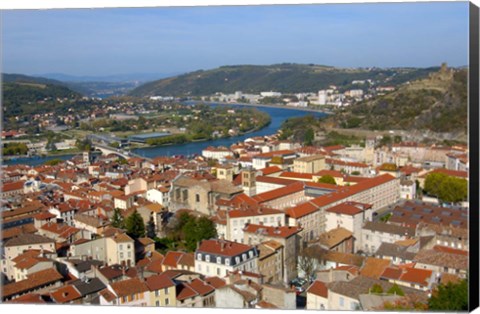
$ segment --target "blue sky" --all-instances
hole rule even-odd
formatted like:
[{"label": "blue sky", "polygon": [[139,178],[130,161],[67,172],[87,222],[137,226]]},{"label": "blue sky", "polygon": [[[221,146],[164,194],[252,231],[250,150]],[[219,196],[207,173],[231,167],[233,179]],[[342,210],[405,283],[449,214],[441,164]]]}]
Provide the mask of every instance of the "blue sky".
[{"label": "blue sky", "polygon": [[235,64],[270,64],[286,62],[323,64],[341,67],[383,67],[406,66],[423,67],[434,66],[446,61],[453,66],[467,65],[468,52],[468,2],[434,3],[363,4],[212,7],[119,9],[10,10],[2,12],[3,72],[28,74],[59,73],[74,75],[107,75],[123,73],[175,73]]}]

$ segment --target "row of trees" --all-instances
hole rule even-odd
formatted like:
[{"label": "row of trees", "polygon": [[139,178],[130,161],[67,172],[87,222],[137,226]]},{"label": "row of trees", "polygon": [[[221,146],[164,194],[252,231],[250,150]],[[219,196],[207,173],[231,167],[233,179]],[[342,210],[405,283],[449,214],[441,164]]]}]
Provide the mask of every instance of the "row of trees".
[{"label": "row of trees", "polygon": [[11,143],[6,143],[3,149],[3,153],[5,156],[14,155],[25,155],[27,154],[29,150],[26,144],[21,142],[15,142]]}]

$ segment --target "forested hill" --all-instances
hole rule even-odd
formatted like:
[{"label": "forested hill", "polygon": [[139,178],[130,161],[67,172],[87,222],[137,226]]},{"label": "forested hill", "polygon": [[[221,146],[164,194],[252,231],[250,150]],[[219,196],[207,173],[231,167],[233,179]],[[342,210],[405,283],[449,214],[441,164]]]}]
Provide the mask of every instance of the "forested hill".
[{"label": "forested hill", "polygon": [[400,87],[397,91],[362,102],[346,108],[329,118],[337,127],[348,128],[358,128],[376,130],[389,130],[393,129],[412,130],[429,130],[435,132],[458,132],[467,133],[468,117],[467,84],[468,75],[467,68],[458,70],[443,68],[438,72],[431,74],[428,78],[411,82]]},{"label": "forested hill", "polygon": [[439,67],[425,68],[390,68],[386,69],[374,68],[338,68],[320,65],[288,64],[276,64],[278,65],[261,66],[249,65],[225,66],[210,70],[201,70],[144,84],[129,93],[133,96],[152,96],[156,95],[185,96],[211,95],[217,92],[232,93],[239,91],[246,93],[259,93],[263,91],[275,91],[287,93],[300,92],[314,92],[327,88],[331,85],[335,85],[341,88],[355,88],[351,85],[351,81],[370,79],[380,86],[385,85],[398,85],[405,82],[428,76],[428,74],[437,71]]},{"label": "forested hill", "polygon": [[33,77],[17,74],[2,74],[3,103],[4,111],[6,117],[22,114],[34,113],[39,111],[37,103],[42,102],[44,103],[42,107],[46,110],[52,109],[50,105],[57,99],[69,99],[81,97],[82,95],[73,91],[64,85],[64,83],[54,80],[38,77]]}]

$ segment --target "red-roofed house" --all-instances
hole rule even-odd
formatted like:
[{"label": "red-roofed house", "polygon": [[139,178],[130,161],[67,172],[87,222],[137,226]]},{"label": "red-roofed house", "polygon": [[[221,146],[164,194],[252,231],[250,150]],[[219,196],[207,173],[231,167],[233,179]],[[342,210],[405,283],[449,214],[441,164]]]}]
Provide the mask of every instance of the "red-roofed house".
[{"label": "red-roofed house", "polygon": [[325,283],[316,279],[310,286],[307,290],[307,296],[306,294],[307,299],[306,308],[308,310],[328,310],[328,289]]},{"label": "red-roofed house", "polygon": [[258,252],[255,247],[235,242],[228,241],[220,239],[202,240],[195,253],[195,271],[206,276],[226,276],[230,272],[237,270],[248,271],[256,273],[258,272]]},{"label": "red-roofed house", "polygon": [[363,222],[367,220],[372,221],[372,205],[353,202],[345,202],[329,208],[325,210],[326,224],[326,232],[341,227],[346,229],[353,233],[354,239],[354,250],[355,252],[360,248]]},{"label": "red-roofed house", "polygon": [[[223,228],[217,228],[219,235],[223,235],[227,240],[242,243],[244,242],[244,236],[243,229],[247,223],[258,224],[262,224],[266,226],[283,226],[286,224],[285,213],[279,210],[269,208],[256,205],[247,205],[239,207],[238,209],[233,209],[226,212],[226,226]],[[225,230],[225,234],[219,233],[223,229]]]},{"label": "red-roofed house", "polygon": [[134,306],[149,306],[149,289],[145,282],[144,282],[138,278],[132,278],[125,280],[119,281],[109,284],[106,289],[102,290],[100,293],[100,305],[111,305]]},{"label": "red-roofed house", "polygon": [[6,199],[13,196],[18,195],[20,195],[24,193],[24,185],[26,181],[24,180],[19,180],[19,181],[8,183],[3,184],[3,186],[0,194],[2,199]]},{"label": "red-roofed house", "polygon": [[162,265],[165,270],[174,269],[181,269],[185,270],[194,271],[195,270],[194,259],[193,253],[189,253],[172,251],[168,251],[165,256],[162,262]]},{"label": "red-roofed house", "polygon": [[170,278],[164,274],[158,274],[146,278],[145,282],[150,292],[149,302],[149,306],[157,306],[155,307],[163,306],[167,306],[172,307],[176,306],[176,285],[174,281]]},{"label": "red-roofed house", "polygon": [[388,267],[382,274],[380,278],[388,281],[392,283],[424,291],[430,290],[435,282],[435,273],[431,270],[426,269],[410,268],[401,268]]},{"label": "red-roofed house", "polygon": [[305,184],[302,182],[296,182],[287,186],[270,191],[255,195],[253,198],[259,204],[270,207],[279,209],[283,209],[308,200],[310,198],[305,195]]}]

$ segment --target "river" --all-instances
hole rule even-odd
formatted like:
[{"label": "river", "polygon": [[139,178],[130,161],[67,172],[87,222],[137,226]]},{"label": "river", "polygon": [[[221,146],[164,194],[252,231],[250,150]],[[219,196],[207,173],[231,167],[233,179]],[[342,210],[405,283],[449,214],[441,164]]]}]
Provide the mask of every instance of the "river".
[{"label": "river", "polygon": [[[316,117],[322,117],[327,114],[320,112],[308,112],[300,110],[268,107],[255,107],[258,109],[269,114],[271,118],[271,123],[266,127],[260,130],[250,133],[234,137],[217,139],[208,141],[189,143],[178,145],[161,146],[157,147],[142,148],[131,150],[135,153],[142,156],[151,158],[161,156],[186,155],[201,154],[202,150],[210,146],[224,146],[228,147],[232,144],[242,141],[250,137],[261,136],[275,134],[279,129],[284,121],[289,118],[298,117],[309,115],[313,115]],[[50,159],[59,158],[64,160],[69,159],[75,155],[63,155],[65,156],[51,157],[27,158],[21,158],[14,160],[3,161],[4,164],[18,164],[39,165]],[[240,104],[233,104],[228,107],[236,108],[245,107]],[[225,106],[220,104],[211,103],[210,106]]]}]

